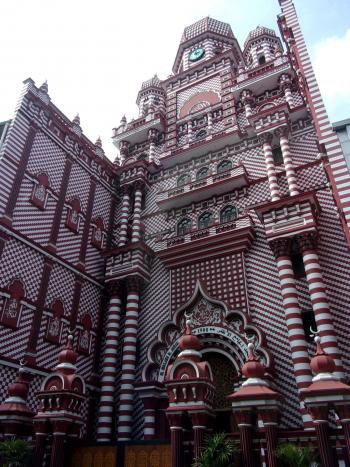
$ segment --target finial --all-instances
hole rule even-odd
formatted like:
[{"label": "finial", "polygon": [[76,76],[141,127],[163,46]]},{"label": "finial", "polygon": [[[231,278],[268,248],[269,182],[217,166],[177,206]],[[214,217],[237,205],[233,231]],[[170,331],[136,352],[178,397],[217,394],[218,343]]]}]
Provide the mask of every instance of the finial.
[{"label": "finial", "polygon": [[80,126],[80,117],[78,112],[77,114],[74,118],[73,120],[73,124]]},{"label": "finial", "polygon": [[310,364],[311,369],[314,375],[313,381],[324,380],[337,379],[333,374],[335,370],[335,363],[332,357],[323,350],[321,336],[314,332],[314,340],[316,344],[316,351],[314,357],[311,359]]},{"label": "finial", "polygon": [[127,120],[125,114],[124,114],[121,119],[120,123],[122,124],[126,124],[127,122]]},{"label": "finial", "polygon": [[95,143],[95,146],[102,148],[102,142],[100,137],[99,135]]},{"label": "finial", "polygon": [[47,80],[45,80],[45,82],[40,86],[39,90],[47,94],[48,92],[48,87]]}]

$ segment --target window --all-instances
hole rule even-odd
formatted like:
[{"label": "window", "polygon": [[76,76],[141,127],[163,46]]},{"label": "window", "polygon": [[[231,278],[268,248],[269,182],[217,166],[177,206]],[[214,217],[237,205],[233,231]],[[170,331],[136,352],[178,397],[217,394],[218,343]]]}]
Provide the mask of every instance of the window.
[{"label": "window", "polygon": [[1,323],[12,328],[17,328],[19,325],[20,318],[22,310],[22,306],[21,301],[25,295],[25,289],[24,285],[21,280],[15,279],[9,286],[8,291],[10,296],[6,298],[3,303],[1,319]]},{"label": "window", "polygon": [[199,131],[196,135],[196,139],[201,139],[206,137],[207,135],[207,134],[206,130],[203,130]]},{"label": "window", "polygon": [[208,167],[203,167],[197,172],[196,177],[197,178],[195,179],[200,180],[208,176],[209,171]]},{"label": "window", "polygon": [[302,310],[302,318],[304,331],[306,340],[308,341],[312,341],[311,333],[311,329],[314,331],[318,330],[317,329],[316,323],[315,321],[315,317],[312,309],[307,309],[309,310]]},{"label": "window", "polygon": [[272,152],[274,164],[276,165],[280,165],[283,164],[283,157],[281,147],[275,147]]},{"label": "window", "polygon": [[101,217],[98,217],[92,221],[93,226],[93,230],[91,243],[97,248],[99,249],[103,249],[105,241],[106,235],[106,234],[103,221]]},{"label": "window", "polygon": [[266,60],[264,55],[260,55],[258,58],[258,61],[259,65],[262,65],[266,63]]},{"label": "window", "polygon": [[60,344],[61,335],[62,331],[62,318],[64,314],[64,308],[63,304],[61,300],[55,300],[51,307],[52,313],[52,317],[49,317],[47,326],[46,339],[53,343]]},{"label": "window", "polygon": [[235,207],[231,205],[230,205],[225,207],[221,210],[220,217],[220,222],[223,223],[231,221],[237,218],[237,211]]},{"label": "window", "polygon": [[184,235],[190,232],[191,230],[192,222],[190,219],[186,218],[184,219],[183,219],[178,223],[177,230],[177,234],[180,235]]},{"label": "window", "polygon": [[221,173],[232,168],[232,164],[231,161],[227,160],[223,160],[225,161],[220,162],[217,167],[217,173]]},{"label": "window", "polygon": [[200,216],[198,220],[198,229],[202,229],[207,228],[212,225],[214,221],[213,214],[209,212],[206,212]]},{"label": "window", "polygon": [[85,314],[81,322],[82,328],[79,333],[78,343],[79,349],[79,351],[87,355],[90,353],[91,341],[92,320],[90,314]]},{"label": "window", "polygon": [[70,203],[70,207],[68,208],[68,212],[67,216],[66,225],[69,229],[76,233],[80,232],[79,231],[80,221],[80,215],[81,209],[80,202],[78,198],[73,198]]},{"label": "window", "polygon": [[296,279],[306,277],[305,269],[302,254],[300,253],[292,253],[291,256],[292,268]]},{"label": "window", "polygon": [[186,174],[182,175],[177,179],[177,186],[180,187],[181,187],[191,182],[191,180],[190,175]]},{"label": "window", "polygon": [[35,182],[30,200],[34,205],[40,209],[44,210],[47,202],[48,196],[47,188],[49,187],[49,182],[47,174],[43,173],[40,173],[37,178],[37,182]]}]

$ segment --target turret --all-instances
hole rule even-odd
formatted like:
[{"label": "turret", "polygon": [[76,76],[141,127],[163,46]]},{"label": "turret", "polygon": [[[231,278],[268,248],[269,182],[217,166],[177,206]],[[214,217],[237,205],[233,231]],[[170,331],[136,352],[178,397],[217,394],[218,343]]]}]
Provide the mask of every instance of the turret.
[{"label": "turret", "polygon": [[139,108],[139,117],[147,117],[148,115],[152,115],[157,112],[165,113],[165,103],[166,95],[160,80],[156,74],[151,79],[146,81],[142,83],[141,89],[138,94],[137,100],[136,102]]},{"label": "turret", "polygon": [[282,47],[281,41],[273,30],[262,26],[257,26],[254,30],[249,33],[244,45],[243,55],[246,63],[249,68],[253,68],[257,66],[261,65],[274,59],[276,53],[280,54]]}]

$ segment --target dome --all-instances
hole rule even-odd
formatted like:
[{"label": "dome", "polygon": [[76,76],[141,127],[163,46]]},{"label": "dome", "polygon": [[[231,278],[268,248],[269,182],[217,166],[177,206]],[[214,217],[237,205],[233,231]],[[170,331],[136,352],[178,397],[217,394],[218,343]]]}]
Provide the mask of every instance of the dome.
[{"label": "dome", "polygon": [[229,24],[214,19],[209,17],[206,17],[185,28],[181,39],[181,43],[183,43],[198,36],[203,33],[210,32],[224,36],[234,38],[232,30]]},{"label": "dome", "polygon": [[152,79],[147,80],[142,83],[141,90],[144,90],[151,87],[157,87],[161,88],[161,81],[156,74],[151,78]]},{"label": "dome", "polygon": [[262,26],[258,25],[254,30],[250,31],[244,43],[244,48],[246,48],[249,42],[256,39],[261,36],[267,35],[271,36],[276,37],[276,35],[275,31],[269,28]]}]

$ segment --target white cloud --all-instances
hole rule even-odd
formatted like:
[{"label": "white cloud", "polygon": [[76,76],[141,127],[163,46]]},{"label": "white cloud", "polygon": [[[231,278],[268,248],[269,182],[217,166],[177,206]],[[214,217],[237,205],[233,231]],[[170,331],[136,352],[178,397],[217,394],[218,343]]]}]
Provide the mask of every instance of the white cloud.
[{"label": "white cloud", "polygon": [[314,67],[318,83],[328,111],[330,115],[331,120],[339,120],[350,116],[350,59],[349,55],[350,47],[350,29],[341,37],[329,37],[314,45],[312,55]]}]

